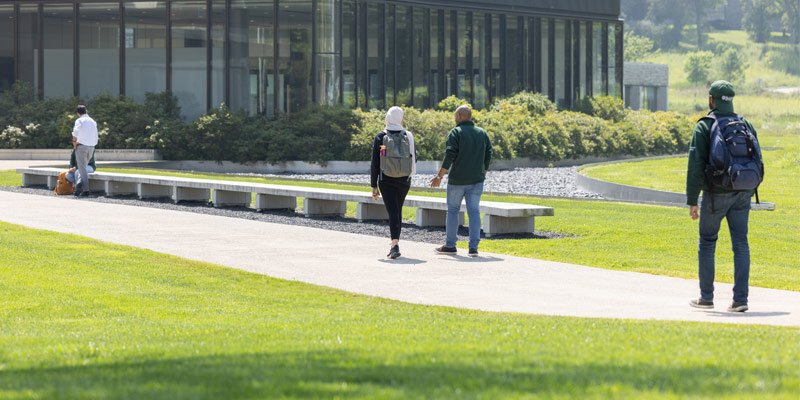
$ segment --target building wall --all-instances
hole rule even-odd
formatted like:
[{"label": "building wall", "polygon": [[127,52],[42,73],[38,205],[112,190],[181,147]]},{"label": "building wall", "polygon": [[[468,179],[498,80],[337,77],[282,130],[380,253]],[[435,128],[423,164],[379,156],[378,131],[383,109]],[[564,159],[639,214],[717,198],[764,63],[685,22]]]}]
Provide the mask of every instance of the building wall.
[{"label": "building wall", "polygon": [[87,97],[102,93],[125,94],[142,102],[146,92],[174,91],[187,119],[192,119],[221,104],[266,116],[301,110],[311,104],[342,104],[366,109],[402,105],[430,108],[450,94],[465,98],[478,108],[491,103],[495,98],[526,90],[545,93],[562,107],[570,107],[576,99],[589,95],[623,96],[622,24],[619,20],[619,1],[557,0],[530,1],[516,0],[477,1],[268,0],[89,1],[68,2],[53,0],[48,2],[26,1],[0,1],[0,36],[12,39],[0,42],[0,90],[6,90],[16,79],[31,83],[44,97],[77,95]]}]

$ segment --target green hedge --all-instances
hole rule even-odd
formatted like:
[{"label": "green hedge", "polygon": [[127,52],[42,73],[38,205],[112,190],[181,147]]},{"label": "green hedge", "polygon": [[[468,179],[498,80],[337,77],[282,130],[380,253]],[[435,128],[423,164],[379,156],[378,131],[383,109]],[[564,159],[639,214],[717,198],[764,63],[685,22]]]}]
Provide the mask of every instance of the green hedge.
[{"label": "green hedge", "polygon": [[[192,122],[183,122],[177,99],[170,93],[148,94],[143,105],[125,96],[100,95],[88,100],[73,97],[35,100],[33,89],[28,85],[18,83],[0,96],[0,125],[3,129],[0,139],[0,148],[69,148],[75,105],[84,103],[101,126],[100,148],[156,148],[165,159],[197,159],[246,163],[259,161],[274,162],[293,160],[319,162],[334,160],[369,160],[373,139],[384,127],[385,110],[360,111],[341,107],[311,107],[299,113],[280,115],[274,119],[234,112],[221,105]],[[507,159],[520,157],[551,161],[589,156],[648,155],[666,154],[686,151],[693,126],[691,117],[675,113],[631,111],[617,98],[586,98],[577,102],[575,111],[559,111],[553,103],[540,94],[524,92],[508,98],[500,99],[485,110],[474,110],[473,119],[489,133],[494,145],[496,158]],[[454,125],[453,110],[466,101],[451,96],[441,102],[436,110],[421,110],[410,107],[404,108],[406,128],[415,134],[417,153],[420,160],[437,160],[443,158],[446,135]]]}]

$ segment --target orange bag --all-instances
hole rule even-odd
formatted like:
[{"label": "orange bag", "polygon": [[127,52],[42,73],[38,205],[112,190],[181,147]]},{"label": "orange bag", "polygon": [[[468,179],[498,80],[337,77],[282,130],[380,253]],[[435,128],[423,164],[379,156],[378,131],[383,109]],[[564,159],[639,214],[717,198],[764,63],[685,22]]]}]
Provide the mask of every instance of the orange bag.
[{"label": "orange bag", "polygon": [[55,195],[67,195],[73,193],[74,187],[72,183],[66,179],[66,174],[69,172],[65,171],[60,173],[54,191]]}]

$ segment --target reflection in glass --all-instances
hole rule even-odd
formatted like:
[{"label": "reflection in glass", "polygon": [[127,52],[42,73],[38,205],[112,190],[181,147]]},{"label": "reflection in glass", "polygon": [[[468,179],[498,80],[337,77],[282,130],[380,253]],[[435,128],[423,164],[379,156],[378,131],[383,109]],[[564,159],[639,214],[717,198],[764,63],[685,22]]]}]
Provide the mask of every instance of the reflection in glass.
[{"label": "reflection in glass", "polygon": [[457,89],[456,96],[460,98],[469,100],[471,96],[470,88],[469,75],[467,69],[467,50],[471,40],[472,30],[472,26],[467,21],[465,12],[461,11],[457,13],[457,26],[456,31],[457,45]]},{"label": "reflection in glass", "polygon": [[38,75],[39,69],[38,63],[39,19],[38,7],[35,5],[21,5],[19,13],[19,69],[18,67],[19,75],[18,80],[30,83],[35,89],[39,89]]},{"label": "reflection in glass", "polygon": [[609,25],[607,30],[608,44],[607,50],[608,56],[608,91],[607,95],[613,97],[617,96],[616,73],[616,25]]},{"label": "reflection in glass", "polygon": [[275,115],[274,92],[275,88],[274,77],[274,29],[273,24],[274,2],[269,0],[238,0],[231,4],[230,19],[230,96],[231,108],[235,110],[245,109],[251,115],[264,115],[271,116]]},{"label": "reflection in glass", "polygon": [[520,18],[510,15],[506,17],[506,50],[505,61],[507,73],[506,74],[506,94],[511,95],[524,90],[524,73],[523,68],[524,50],[524,26]]},{"label": "reflection in glass", "polygon": [[280,106],[285,107],[284,111],[290,113],[300,111],[312,103],[311,71],[312,19],[312,2],[307,0],[302,1],[282,2],[279,8],[278,23],[279,90]]},{"label": "reflection in glass", "polygon": [[473,13],[473,24],[474,30],[472,44],[472,69],[474,86],[473,95],[473,105],[478,108],[482,108],[486,106],[488,102],[488,73],[487,69],[490,65],[490,59],[487,48],[486,15],[482,13]]},{"label": "reflection in glass", "polygon": [[501,80],[503,76],[503,67],[501,61],[501,44],[500,15],[494,14],[491,19],[491,72],[489,86],[490,84],[490,97],[494,99],[503,95],[500,90],[501,84]]},{"label": "reflection in glass", "polygon": [[430,44],[431,66],[430,64],[431,74],[431,89],[432,96],[431,101],[431,105],[438,104],[439,101],[444,98],[442,91],[443,83],[441,80],[443,77],[442,72],[444,61],[443,55],[444,53],[443,45],[444,39],[443,11],[439,10],[432,10],[430,14],[431,33]]},{"label": "reflection in glass", "polygon": [[552,99],[552,96],[550,92],[550,56],[551,52],[550,39],[550,27],[552,20],[543,18],[541,21],[541,61],[540,65],[541,77],[541,83],[542,93]]},{"label": "reflection in glass", "polygon": [[576,22],[579,26],[579,34],[578,38],[579,42],[579,60],[578,64],[579,70],[579,88],[578,93],[580,98],[583,98],[587,96],[587,61],[586,54],[588,38],[587,35],[586,24],[582,22]]},{"label": "reflection in glass", "polygon": [[84,97],[93,97],[101,93],[119,94],[119,3],[87,3],[79,5],[79,37],[80,95]]},{"label": "reflection in glass", "polygon": [[385,24],[385,5],[381,4],[368,3],[366,43],[367,41],[367,84],[369,96],[369,108],[375,108],[380,109],[384,108],[384,102],[385,94],[383,85],[385,69],[385,33],[388,28]]},{"label": "reflection in glass", "polygon": [[317,0],[317,8],[315,25],[317,38],[316,83],[317,103],[325,105],[338,104],[340,95],[340,58],[341,54],[337,49],[338,43],[339,13],[338,6],[340,2],[333,0]]},{"label": "reflection in glass", "polygon": [[189,120],[194,120],[207,111],[207,98],[206,94],[207,76],[206,72],[207,50],[207,18],[206,1],[174,1],[171,6],[172,30],[172,91],[179,101],[183,116]]},{"label": "reflection in glass", "polygon": [[555,103],[560,107],[564,107],[565,95],[565,81],[566,77],[564,68],[565,64],[565,20],[555,20],[555,65],[557,66],[555,69]]},{"label": "reflection in glass", "polygon": [[343,104],[351,109],[357,107],[355,86],[357,65],[356,66],[357,54],[358,33],[356,29],[357,25],[357,3],[353,0],[344,0],[342,3],[342,10],[343,18],[342,25],[343,35],[342,40],[343,74]]},{"label": "reflection in glass", "polygon": [[445,11],[445,76],[446,82],[445,97],[456,93],[457,54],[457,32],[455,28],[456,20],[456,11]]},{"label": "reflection in glass", "polygon": [[605,95],[605,90],[603,86],[603,76],[602,35],[602,23],[593,23],[592,45],[593,63],[594,68],[593,77],[593,97],[600,97]]},{"label": "reflection in glass", "polygon": [[73,14],[73,5],[57,5],[45,4],[43,14],[43,29],[44,93],[44,97],[65,97],[73,95]]},{"label": "reflection in glass", "polygon": [[397,70],[396,74],[397,78],[396,86],[397,96],[395,105],[406,106],[412,106],[412,68],[415,73],[421,72],[418,66],[412,66],[414,53],[412,51],[412,39],[413,29],[412,20],[412,7],[402,6],[396,6],[396,39],[395,43],[396,47],[396,66]]},{"label": "reflection in glass", "polygon": [[125,17],[125,94],[140,102],[144,101],[146,92],[160,93],[166,89],[166,62],[165,45],[166,40],[165,15],[166,11],[164,2],[135,2],[131,3],[124,3]]},{"label": "reflection in glass", "polygon": [[4,40],[0,40],[0,93],[8,89],[12,86],[14,79],[14,62],[13,45],[14,31],[13,33],[14,23],[13,6],[9,5],[6,6],[0,5],[0,37],[5,38]]},{"label": "reflection in glass", "polygon": [[425,108],[430,107],[429,100],[430,71],[429,58],[432,42],[429,33],[428,24],[430,19],[429,14],[429,9],[415,8],[413,23],[414,27],[413,38],[414,42],[412,64],[414,69],[412,86],[414,87],[414,94],[413,105],[418,108]]},{"label": "reflection in glass", "polygon": [[225,76],[224,72],[225,64],[224,46],[225,6],[225,0],[213,0],[211,12],[211,49],[212,53],[211,76],[211,108],[218,107],[225,102]]}]

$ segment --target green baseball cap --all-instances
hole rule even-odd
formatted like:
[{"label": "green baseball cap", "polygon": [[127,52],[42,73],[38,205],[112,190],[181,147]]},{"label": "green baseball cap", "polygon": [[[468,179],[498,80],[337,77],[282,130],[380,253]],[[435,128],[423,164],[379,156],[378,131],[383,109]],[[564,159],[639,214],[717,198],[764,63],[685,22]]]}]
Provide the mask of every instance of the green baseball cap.
[{"label": "green baseball cap", "polygon": [[710,88],[709,93],[715,100],[727,102],[732,102],[735,92],[732,84],[723,80],[719,80],[712,83]]}]

